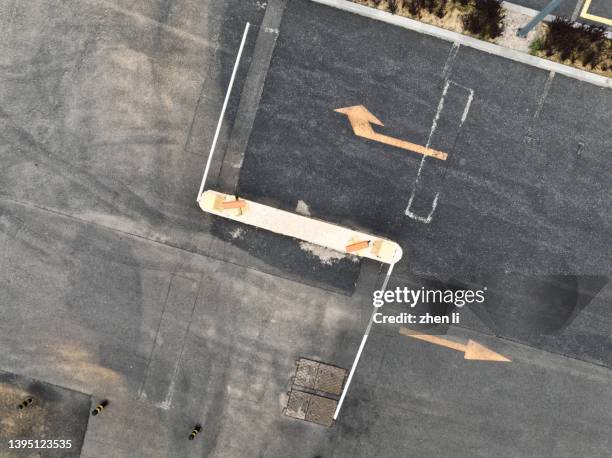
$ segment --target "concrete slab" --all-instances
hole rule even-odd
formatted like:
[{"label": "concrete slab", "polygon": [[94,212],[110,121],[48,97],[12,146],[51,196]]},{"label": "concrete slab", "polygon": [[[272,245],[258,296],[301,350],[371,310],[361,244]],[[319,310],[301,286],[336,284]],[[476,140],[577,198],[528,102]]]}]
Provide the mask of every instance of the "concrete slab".
[{"label": "concrete slab", "polygon": [[[361,264],[332,263],[322,254],[287,244],[277,265],[268,256],[283,242],[254,233],[234,237],[236,227],[208,220],[193,202],[206,156],[206,123],[215,120],[245,19],[258,24],[265,7],[259,1],[197,2],[64,2],[61,6],[37,0],[31,10],[19,2],[1,2],[0,136],[0,301],[4,309],[0,329],[0,369],[111,401],[107,410],[88,425],[81,456],[394,456],[409,453],[440,456],[607,455],[609,450],[609,375],[610,289],[607,284],[566,324],[561,336],[542,336],[520,343],[493,336],[496,315],[486,321],[475,309],[466,329],[444,329],[461,342],[471,339],[512,358],[509,368],[465,361],[452,350],[405,339],[393,328],[374,328],[338,424],[330,429],[282,416],[295,360],[302,356],[349,368],[371,309],[371,290],[380,285],[380,269],[367,260],[356,289]],[[397,265],[397,283],[423,284],[415,273],[473,281],[514,266],[522,271],[577,276],[579,296],[598,288],[580,283],[587,274],[607,274],[608,207],[605,177],[609,96],[586,85],[490,60],[429,38],[336,13],[310,3],[290,1],[280,35],[241,180],[266,203],[323,216],[401,235],[416,257],[412,265]],[[440,129],[431,138],[459,156],[446,171],[422,169],[419,213],[433,196],[421,193],[441,184],[440,202],[429,226],[403,214],[412,187],[421,160],[353,137],[347,122],[332,109],[362,102],[385,119],[385,133],[426,145],[447,79],[474,90],[473,106],[460,130],[455,120],[466,106],[466,90],[449,89],[446,107],[440,111]],[[379,203],[372,214],[355,212],[355,199]],[[269,192],[284,173],[289,176],[282,198]],[[196,422],[204,427],[195,442],[186,438]],[[546,189],[532,185],[543,174]],[[278,161],[272,170],[265,149]],[[538,87],[523,88],[525,80]]]}]

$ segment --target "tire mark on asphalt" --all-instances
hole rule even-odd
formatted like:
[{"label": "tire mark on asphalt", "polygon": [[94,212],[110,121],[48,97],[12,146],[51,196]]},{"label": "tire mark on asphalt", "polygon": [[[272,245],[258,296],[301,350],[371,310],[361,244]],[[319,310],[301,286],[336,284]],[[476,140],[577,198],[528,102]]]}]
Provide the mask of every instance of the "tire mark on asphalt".
[{"label": "tire mark on asphalt", "polygon": [[159,224],[167,220],[166,215],[149,205],[145,200],[122,183],[117,181],[110,186],[94,175],[82,169],[71,164],[37,141],[30,132],[14,123],[11,116],[0,106],[0,120],[4,124],[0,137],[25,156],[30,158],[34,162],[42,164],[55,174],[106,205],[108,210],[114,210],[134,217],[147,218],[152,222]]}]

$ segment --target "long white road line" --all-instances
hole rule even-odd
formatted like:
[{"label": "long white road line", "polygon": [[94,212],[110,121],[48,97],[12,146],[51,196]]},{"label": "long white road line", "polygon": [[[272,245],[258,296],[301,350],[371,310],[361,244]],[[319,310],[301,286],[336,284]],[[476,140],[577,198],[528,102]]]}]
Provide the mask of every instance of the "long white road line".
[{"label": "long white road line", "polygon": [[229,100],[233,86],[244,48],[246,40],[250,27],[250,23],[247,22],[245,26],[244,32],[230,80],[216,129],[210,151],[201,183],[196,200],[197,202],[204,189],[205,184],[210,168],[213,156],[216,146]]},{"label": "long white road line", "polygon": [[[354,374],[372,327],[375,313],[378,309],[374,308],[363,336],[357,353],[351,368],[347,381],[336,408],[333,418],[336,421],[338,417],[345,398],[350,386]],[[389,267],[385,279],[381,288],[382,291],[386,290],[387,285],[395,264],[396,263],[389,264]]]}]

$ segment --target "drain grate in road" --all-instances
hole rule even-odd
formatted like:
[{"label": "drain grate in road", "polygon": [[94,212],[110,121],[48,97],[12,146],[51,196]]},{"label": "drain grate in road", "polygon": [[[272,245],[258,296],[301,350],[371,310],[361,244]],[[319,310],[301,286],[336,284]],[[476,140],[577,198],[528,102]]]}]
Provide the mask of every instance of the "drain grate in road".
[{"label": "drain grate in road", "polygon": [[342,392],[342,390],[347,371],[344,369],[328,365],[320,364],[315,383],[315,390],[339,396]]},{"label": "drain grate in road", "polygon": [[333,422],[333,415],[347,375],[347,370],[336,366],[304,358],[300,358],[297,362],[295,374],[291,390],[289,394],[285,415],[294,418],[327,426],[331,426]]},{"label": "drain grate in road", "polygon": [[333,423],[333,415],[337,405],[337,400],[332,399],[296,390],[292,390],[289,394],[288,404],[284,414],[290,417],[323,425],[330,427]]},{"label": "drain grate in road", "polygon": [[304,358],[300,358],[297,363],[296,373],[293,382],[294,387],[299,387],[314,391],[316,394],[338,396],[341,394],[343,385],[346,378],[347,370],[342,368],[328,364]]}]

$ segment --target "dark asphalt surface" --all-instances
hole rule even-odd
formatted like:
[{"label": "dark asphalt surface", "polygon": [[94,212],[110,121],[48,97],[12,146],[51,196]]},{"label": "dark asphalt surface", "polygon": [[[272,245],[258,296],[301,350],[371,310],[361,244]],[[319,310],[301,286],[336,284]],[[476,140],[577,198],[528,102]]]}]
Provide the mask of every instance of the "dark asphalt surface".
[{"label": "dark asphalt surface", "polygon": [[[607,18],[612,18],[612,3],[607,0],[592,0],[588,13]],[[578,3],[580,3],[579,7],[581,12],[584,4],[584,0],[566,0],[551,13],[552,15],[560,16],[571,17],[575,10]],[[550,0],[513,0],[512,3],[527,7],[535,10],[540,11],[547,5],[550,3]],[[578,17],[577,20],[583,20]]]},{"label": "dark asphalt surface", "polygon": [[[609,309],[603,306],[586,319],[585,336],[562,335],[567,325],[593,300],[605,303],[610,299],[595,299],[608,280],[612,263],[611,201],[607,196],[612,195],[609,127],[612,123],[612,94],[606,90],[468,48],[451,49],[451,44],[305,1],[295,0],[288,4],[240,178],[239,193],[293,211],[302,199],[315,217],[385,235],[401,243],[405,254],[396,271],[396,281],[404,273],[455,279],[494,289],[486,310],[474,310],[484,321],[495,321],[491,332],[610,366],[611,337],[600,325],[608,321]],[[346,117],[332,110],[361,103],[386,124],[375,130],[403,139],[448,152],[447,162],[426,158],[410,210],[418,215],[428,216],[437,192],[439,197],[429,225],[405,215],[421,159],[419,155],[354,136]]]},{"label": "dark asphalt surface", "polygon": [[[374,327],[339,422],[331,429],[290,419],[282,414],[296,358],[307,357],[349,368],[371,311],[371,290],[381,284],[384,272],[377,263],[334,258],[295,241],[221,222],[202,213],[193,202],[246,19],[254,23],[213,166],[212,186],[237,128],[245,136],[241,107],[258,45],[278,32],[261,27],[267,7],[282,8],[282,2],[181,0],[150,2],[37,1],[37,8],[9,0],[0,2],[0,290],[0,369],[64,389],[112,401],[102,417],[88,424],[81,456],[454,456],[608,456],[610,448],[612,289],[609,284],[610,196],[610,93],[582,83],[547,73],[464,48],[452,53],[450,44],[302,1],[289,0],[240,178],[239,191],[290,211],[307,206],[314,216],[393,236],[405,247],[406,256],[391,278],[390,286],[463,283],[490,286],[489,308],[463,308],[460,327],[437,329],[462,344],[472,339],[512,359],[509,365],[468,361],[457,351],[402,337],[395,326]],[[419,156],[354,137],[346,119],[332,109],[361,102],[386,123],[377,131],[425,144],[439,110],[430,146],[449,151],[448,163],[425,162],[411,209],[426,216],[438,189],[441,195],[429,225],[404,215],[419,165]],[[205,426],[196,442],[185,439],[195,422]]]},{"label": "dark asphalt surface", "polygon": [[[380,233],[396,239],[407,251],[404,260],[414,271],[456,274],[510,272],[592,274],[608,273],[612,259],[605,247],[612,236],[608,153],[612,147],[607,131],[612,120],[610,91],[556,75],[546,96],[548,72],[462,47],[451,64],[449,58],[451,44],[304,1],[293,1],[287,10],[240,179],[239,191],[247,197],[276,199],[284,208],[294,210],[299,199],[307,203],[314,216]],[[447,162],[427,158],[424,168],[441,169],[419,180],[425,194],[417,192],[416,200],[430,197],[430,190],[441,193],[430,225],[416,221],[404,215],[422,156],[354,136],[346,117],[334,112],[334,108],[362,104],[385,122],[383,133],[424,145],[428,139],[443,90],[445,75],[449,81],[438,128],[433,132],[430,147],[449,151]],[[463,126],[458,127],[472,90],[474,94]],[[422,203],[429,210],[434,199]]]}]

